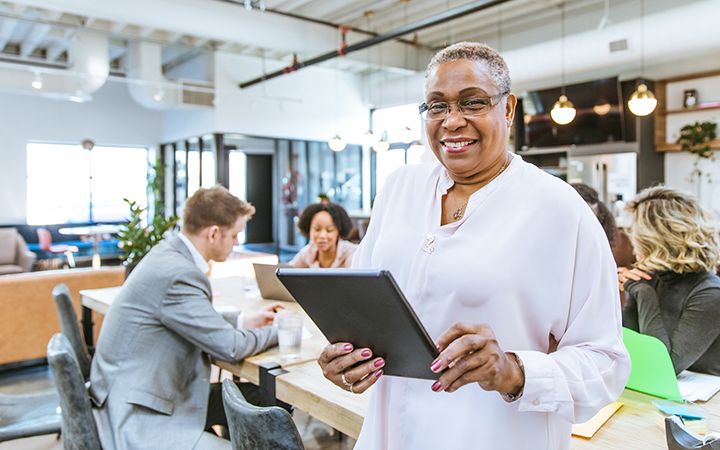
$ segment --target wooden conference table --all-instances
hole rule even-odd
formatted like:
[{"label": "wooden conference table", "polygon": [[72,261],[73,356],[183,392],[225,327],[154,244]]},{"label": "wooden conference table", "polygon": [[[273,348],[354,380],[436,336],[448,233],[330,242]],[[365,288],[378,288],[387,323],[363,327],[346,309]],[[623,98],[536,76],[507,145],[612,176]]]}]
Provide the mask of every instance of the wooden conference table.
[{"label": "wooden conference table", "polygon": [[[369,394],[355,395],[340,389],[324,378],[316,361],[327,342],[315,325],[308,318],[304,324],[312,336],[303,340],[300,357],[284,362],[276,348],[248,358],[240,363],[214,362],[220,367],[248,380],[261,387],[261,391],[296,407],[347,435],[357,439],[368,406]],[[595,449],[612,450],[634,450],[667,448],[664,430],[655,408],[652,404],[653,397],[633,391],[625,390],[620,400],[624,405],[590,440],[573,436],[571,446],[573,450]],[[217,309],[236,307],[244,311],[256,310],[271,302],[254,295],[254,280],[240,277],[212,278],[214,305]],[[106,314],[120,287],[81,291],[83,309]],[[699,403],[708,413],[708,430],[720,431],[720,394],[705,403]],[[297,304],[285,303],[288,309],[302,311]]]}]

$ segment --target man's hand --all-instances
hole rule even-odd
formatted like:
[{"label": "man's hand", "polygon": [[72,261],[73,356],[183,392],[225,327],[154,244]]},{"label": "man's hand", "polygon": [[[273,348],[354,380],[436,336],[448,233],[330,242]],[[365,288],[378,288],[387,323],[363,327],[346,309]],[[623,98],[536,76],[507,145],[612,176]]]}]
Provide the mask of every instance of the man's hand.
[{"label": "man's hand", "polygon": [[247,329],[263,327],[272,324],[278,311],[285,309],[283,305],[279,303],[276,303],[265,307],[260,312],[246,314],[243,320],[243,328]]}]

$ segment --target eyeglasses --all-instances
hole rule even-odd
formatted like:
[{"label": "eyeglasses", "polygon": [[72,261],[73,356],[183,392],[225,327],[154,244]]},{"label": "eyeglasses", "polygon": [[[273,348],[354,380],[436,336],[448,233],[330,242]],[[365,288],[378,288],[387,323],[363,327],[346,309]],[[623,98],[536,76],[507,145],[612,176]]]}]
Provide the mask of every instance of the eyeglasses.
[{"label": "eyeglasses", "polygon": [[427,121],[445,120],[449,116],[451,109],[451,104],[455,103],[463,117],[471,117],[480,116],[488,113],[505,96],[510,92],[504,92],[494,96],[484,97],[474,97],[461,100],[457,102],[439,102],[423,103],[419,105],[419,112],[422,118]]}]

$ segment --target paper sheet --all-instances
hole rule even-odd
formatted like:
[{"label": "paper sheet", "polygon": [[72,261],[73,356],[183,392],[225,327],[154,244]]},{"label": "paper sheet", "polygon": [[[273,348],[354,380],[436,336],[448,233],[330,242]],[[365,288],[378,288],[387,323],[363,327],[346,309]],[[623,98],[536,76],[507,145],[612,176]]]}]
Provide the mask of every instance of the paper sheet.
[{"label": "paper sheet", "polygon": [[711,375],[698,373],[685,370],[678,375],[678,383],[682,398],[688,401],[707,401],[716,393],[720,390],[720,377]]},{"label": "paper sheet", "polygon": [[578,424],[574,424],[572,427],[572,434],[578,436],[586,438],[591,438],[615,412],[619,410],[623,406],[623,402],[614,402],[604,407],[594,416],[586,422]]}]

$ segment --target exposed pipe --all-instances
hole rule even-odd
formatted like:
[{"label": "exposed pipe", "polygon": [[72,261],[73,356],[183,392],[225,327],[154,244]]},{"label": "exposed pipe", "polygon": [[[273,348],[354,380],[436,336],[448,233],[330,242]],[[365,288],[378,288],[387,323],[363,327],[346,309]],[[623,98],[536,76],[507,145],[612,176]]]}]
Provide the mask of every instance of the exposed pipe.
[{"label": "exposed pipe", "polygon": [[504,3],[510,0],[478,0],[448,10],[439,14],[408,24],[366,40],[350,45],[345,45],[344,36],[348,29],[340,27],[343,38],[343,44],[336,50],[318,56],[304,62],[294,61],[292,65],[285,68],[239,84],[239,88],[243,89],[300,69],[355,52],[407,34],[427,28],[482,10]]},{"label": "exposed pipe", "polygon": [[[283,11],[273,8],[267,8],[261,11],[268,13],[271,13],[291,18],[334,28],[338,28],[342,26],[346,27],[350,31],[361,33],[372,36],[377,36],[378,33],[351,26],[346,26],[341,24],[305,16]],[[414,41],[400,38],[395,40],[398,42],[416,47],[420,46]],[[240,3],[235,0],[217,0],[226,3],[228,3],[245,8],[244,3]],[[432,49],[427,46],[428,51]]]}]

